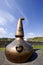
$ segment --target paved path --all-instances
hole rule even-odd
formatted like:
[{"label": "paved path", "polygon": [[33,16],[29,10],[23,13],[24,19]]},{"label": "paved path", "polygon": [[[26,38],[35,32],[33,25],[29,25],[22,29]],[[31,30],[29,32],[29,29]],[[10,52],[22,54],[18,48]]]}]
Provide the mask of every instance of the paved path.
[{"label": "paved path", "polygon": [[27,62],[23,63],[19,64],[21,63],[18,64],[9,62],[6,58],[5,55],[4,51],[0,51],[0,65],[43,65],[43,49],[35,49],[35,54],[34,52],[32,56]]}]

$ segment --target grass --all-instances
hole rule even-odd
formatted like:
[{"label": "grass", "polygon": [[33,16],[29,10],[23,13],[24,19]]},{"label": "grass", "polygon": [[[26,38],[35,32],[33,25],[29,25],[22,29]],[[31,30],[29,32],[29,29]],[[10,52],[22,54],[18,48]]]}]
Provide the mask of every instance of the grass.
[{"label": "grass", "polygon": [[43,52],[43,50],[40,50],[40,52]]},{"label": "grass", "polygon": [[36,38],[32,38],[31,41],[39,42],[43,42],[43,37],[34,37]]},{"label": "grass", "polygon": [[5,50],[5,48],[0,48],[0,51]]},{"label": "grass", "polygon": [[[33,45],[33,47],[32,45],[33,49],[38,49],[43,48],[43,45]],[[5,48],[2,48],[1,46],[0,51],[5,50]]]},{"label": "grass", "polygon": [[38,48],[36,49],[40,48],[43,48],[43,45],[33,45],[33,48]]}]

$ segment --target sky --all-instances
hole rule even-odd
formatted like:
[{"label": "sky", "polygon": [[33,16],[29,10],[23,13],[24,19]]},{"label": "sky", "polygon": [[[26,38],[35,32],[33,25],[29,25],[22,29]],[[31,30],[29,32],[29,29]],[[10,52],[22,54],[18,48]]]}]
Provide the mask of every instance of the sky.
[{"label": "sky", "polygon": [[25,18],[25,20],[23,22],[24,33],[24,37],[27,38],[39,37],[43,37],[43,0],[0,0],[0,38],[6,38],[6,37],[10,38],[14,38],[15,36],[16,29],[19,18]]}]

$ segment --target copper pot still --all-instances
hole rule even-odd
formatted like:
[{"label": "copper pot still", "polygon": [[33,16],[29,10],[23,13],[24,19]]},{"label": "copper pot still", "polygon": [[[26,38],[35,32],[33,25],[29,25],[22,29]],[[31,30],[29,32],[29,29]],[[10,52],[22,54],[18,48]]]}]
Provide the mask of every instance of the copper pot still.
[{"label": "copper pot still", "polygon": [[24,42],[23,36],[24,38],[24,34],[23,27],[22,20],[24,20],[24,18],[20,18],[18,22],[17,28],[15,36],[15,40],[6,46],[5,50],[5,54],[8,60],[14,63],[21,63],[25,62],[30,58],[33,53],[33,49],[30,43],[29,43],[25,41]]}]

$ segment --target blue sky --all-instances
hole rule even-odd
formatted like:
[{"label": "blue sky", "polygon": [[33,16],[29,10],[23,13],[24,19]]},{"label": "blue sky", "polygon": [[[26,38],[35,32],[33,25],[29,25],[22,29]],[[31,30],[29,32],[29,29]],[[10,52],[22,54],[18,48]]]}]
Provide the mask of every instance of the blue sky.
[{"label": "blue sky", "polygon": [[18,19],[23,17],[24,18],[26,19],[23,21],[24,34],[25,36],[24,35],[25,38],[38,37],[36,36],[41,37],[43,37],[43,0],[0,0],[0,37],[9,37],[7,38],[11,37],[9,38],[15,37],[15,34],[17,25]]}]

